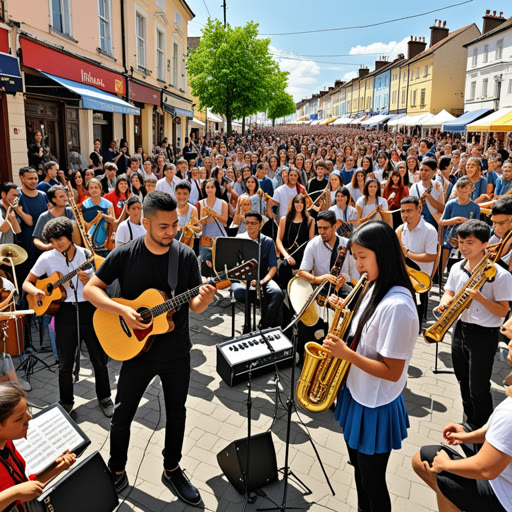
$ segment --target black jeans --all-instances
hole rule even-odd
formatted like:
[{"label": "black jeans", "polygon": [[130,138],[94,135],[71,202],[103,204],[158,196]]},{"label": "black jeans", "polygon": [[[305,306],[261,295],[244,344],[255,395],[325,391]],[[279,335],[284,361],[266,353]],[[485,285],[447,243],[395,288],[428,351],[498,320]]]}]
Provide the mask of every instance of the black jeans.
[{"label": "black jeans", "polygon": [[371,455],[367,455],[350,448],[347,443],[347,448],[350,461],[354,468],[356,485],[358,498],[358,512],[391,512],[391,502],[386,482],[386,470],[390,453],[382,453]]},{"label": "black jeans", "polygon": [[111,444],[109,466],[113,471],[120,472],[125,469],[130,436],[130,427],[141,399],[146,389],[153,378],[158,374],[162,384],[166,414],[165,447],[163,451],[165,468],[171,470],[177,466],[181,459],[185,427],[186,411],[185,404],[188,392],[190,376],[190,356],[188,352],[184,357],[174,360],[161,361],[148,358],[146,354],[124,363],[121,369],[118,384],[115,410],[111,426]]},{"label": "black jeans", "polygon": [[[59,390],[61,403],[70,404],[74,403],[73,390],[73,367],[75,359],[77,346],[77,329],[76,310],[74,304],[63,302],[55,318],[56,343],[59,360]],[[111,393],[107,365],[107,359],[94,331],[92,319],[95,308],[88,302],[79,302],[80,335],[87,347],[90,359],[94,369],[96,393],[99,400],[109,397]]]},{"label": "black jeans", "polygon": [[455,374],[460,386],[464,412],[467,417],[467,422],[474,428],[479,428],[486,423],[493,410],[493,403],[490,388],[490,382],[495,355],[497,350],[499,329],[486,327],[459,321],[456,327],[452,343],[452,358]]}]

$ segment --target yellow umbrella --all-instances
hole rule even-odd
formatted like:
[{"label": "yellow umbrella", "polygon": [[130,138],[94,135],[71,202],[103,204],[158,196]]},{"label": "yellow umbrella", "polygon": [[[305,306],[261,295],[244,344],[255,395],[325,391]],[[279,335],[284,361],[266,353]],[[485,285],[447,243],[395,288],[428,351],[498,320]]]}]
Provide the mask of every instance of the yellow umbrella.
[{"label": "yellow umbrella", "polygon": [[503,123],[500,122],[509,120],[512,112],[512,108],[504,108],[492,113],[477,121],[468,125],[467,128],[467,132],[481,132],[500,131],[504,131],[494,127]]},{"label": "yellow umbrella", "polygon": [[507,114],[491,124],[492,131],[499,132],[511,132],[512,130],[512,111]]}]

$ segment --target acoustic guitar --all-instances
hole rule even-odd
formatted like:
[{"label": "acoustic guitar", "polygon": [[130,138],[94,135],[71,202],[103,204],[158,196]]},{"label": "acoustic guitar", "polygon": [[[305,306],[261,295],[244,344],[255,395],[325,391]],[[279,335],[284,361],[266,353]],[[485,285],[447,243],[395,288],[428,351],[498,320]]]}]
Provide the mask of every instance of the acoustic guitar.
[{"label": "acoustic guitar", "polygon": [[[199,294],[200,286],[169,299],[165,293],[156,289],[149,289],[145,291],[134,300],[128,300],[120,298],[111,299],[116,302],[130,307],[139,313],[144,324],[151,324],[145,330],[132,329],[128,326],[122,316],[97,309],[93,316],[94,329],[99,341],[105,352],[110,358],[120,361],[129,360],[150,349],[154,336],[172,331],[174,327],[172,317],[177,308]],[[257,261],[253,259],[230,270],[224,271],[219,273],[206,283],[222,288],[223,282],[229,284],[229,279],[242,280],[257,269]]]},{"label": "acoustic guitar", "polygon": [[74,270],[64,276],[59,272],[55,272],[47,278],[43,279],[39,279],[34,283],[35,287],[44,292],[45,296],[40,299],[36,299],[32,294],[27,294],[27,298],[29,309],[33,309],[35,314],[39,316],[46,314],[51,315],[55,315],[60,307],[60,303],[66,298],[66,293],[63,285],[69,281],[80,271],[86,266],[94,261],[94,257],[91,257]]}]

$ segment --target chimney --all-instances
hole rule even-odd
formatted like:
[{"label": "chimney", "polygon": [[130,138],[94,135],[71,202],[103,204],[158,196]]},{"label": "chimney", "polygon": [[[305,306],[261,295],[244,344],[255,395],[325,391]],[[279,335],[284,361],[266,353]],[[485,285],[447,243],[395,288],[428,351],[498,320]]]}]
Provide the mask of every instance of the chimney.
[{"label": "chimney", "polygon": [[411,35],[408,42],[408,46],[407,59],[409,60],[415,57],[419,54],[424,51],[426,47],[426,42],[425,44],[424,38],[415,38]]},{"label": "chimney", "polygon": [[336,88],[341,86],[345,83],[344,82],[343,80],[336,80],[335,83],[334,87]]},{"label": "chimney", "polygon": [[442,22],[441,20],[435,20],[434,25],[430,27],[431,33],[430,43],[430,47],[434,46],[434,45],[448,36],[450,30],[446,26],[446,21]]},{"label": "chimney", "polygon": [[359,78],[363,78],[365,76],[369,73],[369,68],[365,67],[360,67],[358,71],[358,76]]},{"label": "chimney", "polygon": [[483,17],[483,25],[482,34],[485,34],[496,28],[507,20],[503,17],[503,12],[500,12],[499,16],[496,15],[496,11],[493,11],[493,14],[490,13],[490,10],[486,10],[486,14]]},{"label": "chimney", "polygon": [[385,56],[381,56],[379,60],[375,61],[375,70],[378,70],[389,64],[389,63],[386,57]]}]

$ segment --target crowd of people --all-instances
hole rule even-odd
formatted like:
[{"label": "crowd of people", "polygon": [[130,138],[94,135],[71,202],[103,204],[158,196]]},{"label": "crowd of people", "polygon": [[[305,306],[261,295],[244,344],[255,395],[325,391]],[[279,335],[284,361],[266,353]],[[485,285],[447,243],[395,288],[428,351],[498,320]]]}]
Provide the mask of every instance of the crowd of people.
[{"label": "crowd of people", "polygon": [[[440,132],[426,137],[381,131],[322,126],[286,126],[250,130],[246,135],[190,137],[180,152],[164,140],[147,155],[141,147],[130,157],[126,142],[112,142],[104,152],[96,140],[87,168],[60,169],[36,135],[29,149],[30,166],[20,169],[21,188],[10,182],[0,185],[0,243],[19,243],[28,253],[28,261],[16,269],[25,293],[43,298],[36,284],[42,276],[79,267],[94,254],[107,258],[94,274],[86,266],[77,270],[75,282],[64,284],[67,294],[55,319],[54,353],[59,362],[60,404],[70,413],[74,406],[72,371],[77,341],[69,344],[78,323],[95,371],[97,397],[104,414],[112,418],[110,467],[119,491],[129,485],[125,470],[131,422],[143,393],[155,374],[161,377],[168,415],[164,454],[164,479],[186,503],[198,504],[201,496],[179,467],[185,424],[185,404],[190,374],[190,340],[187,307],[174,314],[175,331],[156,336],[152,347],[140,357],[123,363],[115,403],[111,400],[107,362],[91,323],[95,307],[121,316],[130,329],[149,328],[141,314],[110,299],[115,296],[133,300],[148,288],[157,288],[169,296],[198,288],[198,295],[187,303],[193,312],[204,311],[216,291],[206,280],[215,273],[224,257],[216,248],[219,237],[254,241],[260,263],[256,280],[230,285],[236,302],[261,301],[259,328],[286,326],[293,312],[288,296],[299,282],[312,290],[322,285],[323,304],[315,325],[300,324],[297,365],[303,366],[305,343],[320,339],[326,352],[351,363],[351,369],[334,407],[354,470],[360,511],[392,510],[385,477],[389,455],[406,439],[409,422],[402,393],[416,340],[429,314],[429,293],[414,276],[422,275],[444,292],[434,311],[439,315],[451,308],[460,316],[453,333],[452,358],[465,416],[443,430],[447,444],[475,444],[465,459],[448,448],[426,447],[412,459],[415,472],[436,492],[440,510],[512,510],[512,446],[504,426],[512,416],[510,397],[494,410],[489,384],[501,331],[507,335],[512,286],[509,233],[512,229],[512,163],[510,142],[494,136],[483,146],[479,141]],[[358,305],[345,339],[333,335],[332,310],[340,307],[363,276],[371,284]],[[503,246],[493,266],[495,277],[476,287],[464,288],[494,243]],[[89,239],[84,250],[76,233],[76,222],[83,224]],[[458,313],[457,299],[464,289],[473,302]],[[82,219],[67,204],[76,203]],[[79,321],[71,312],[78,307]],[[0,445],[3,438],[0,413]]]}]

